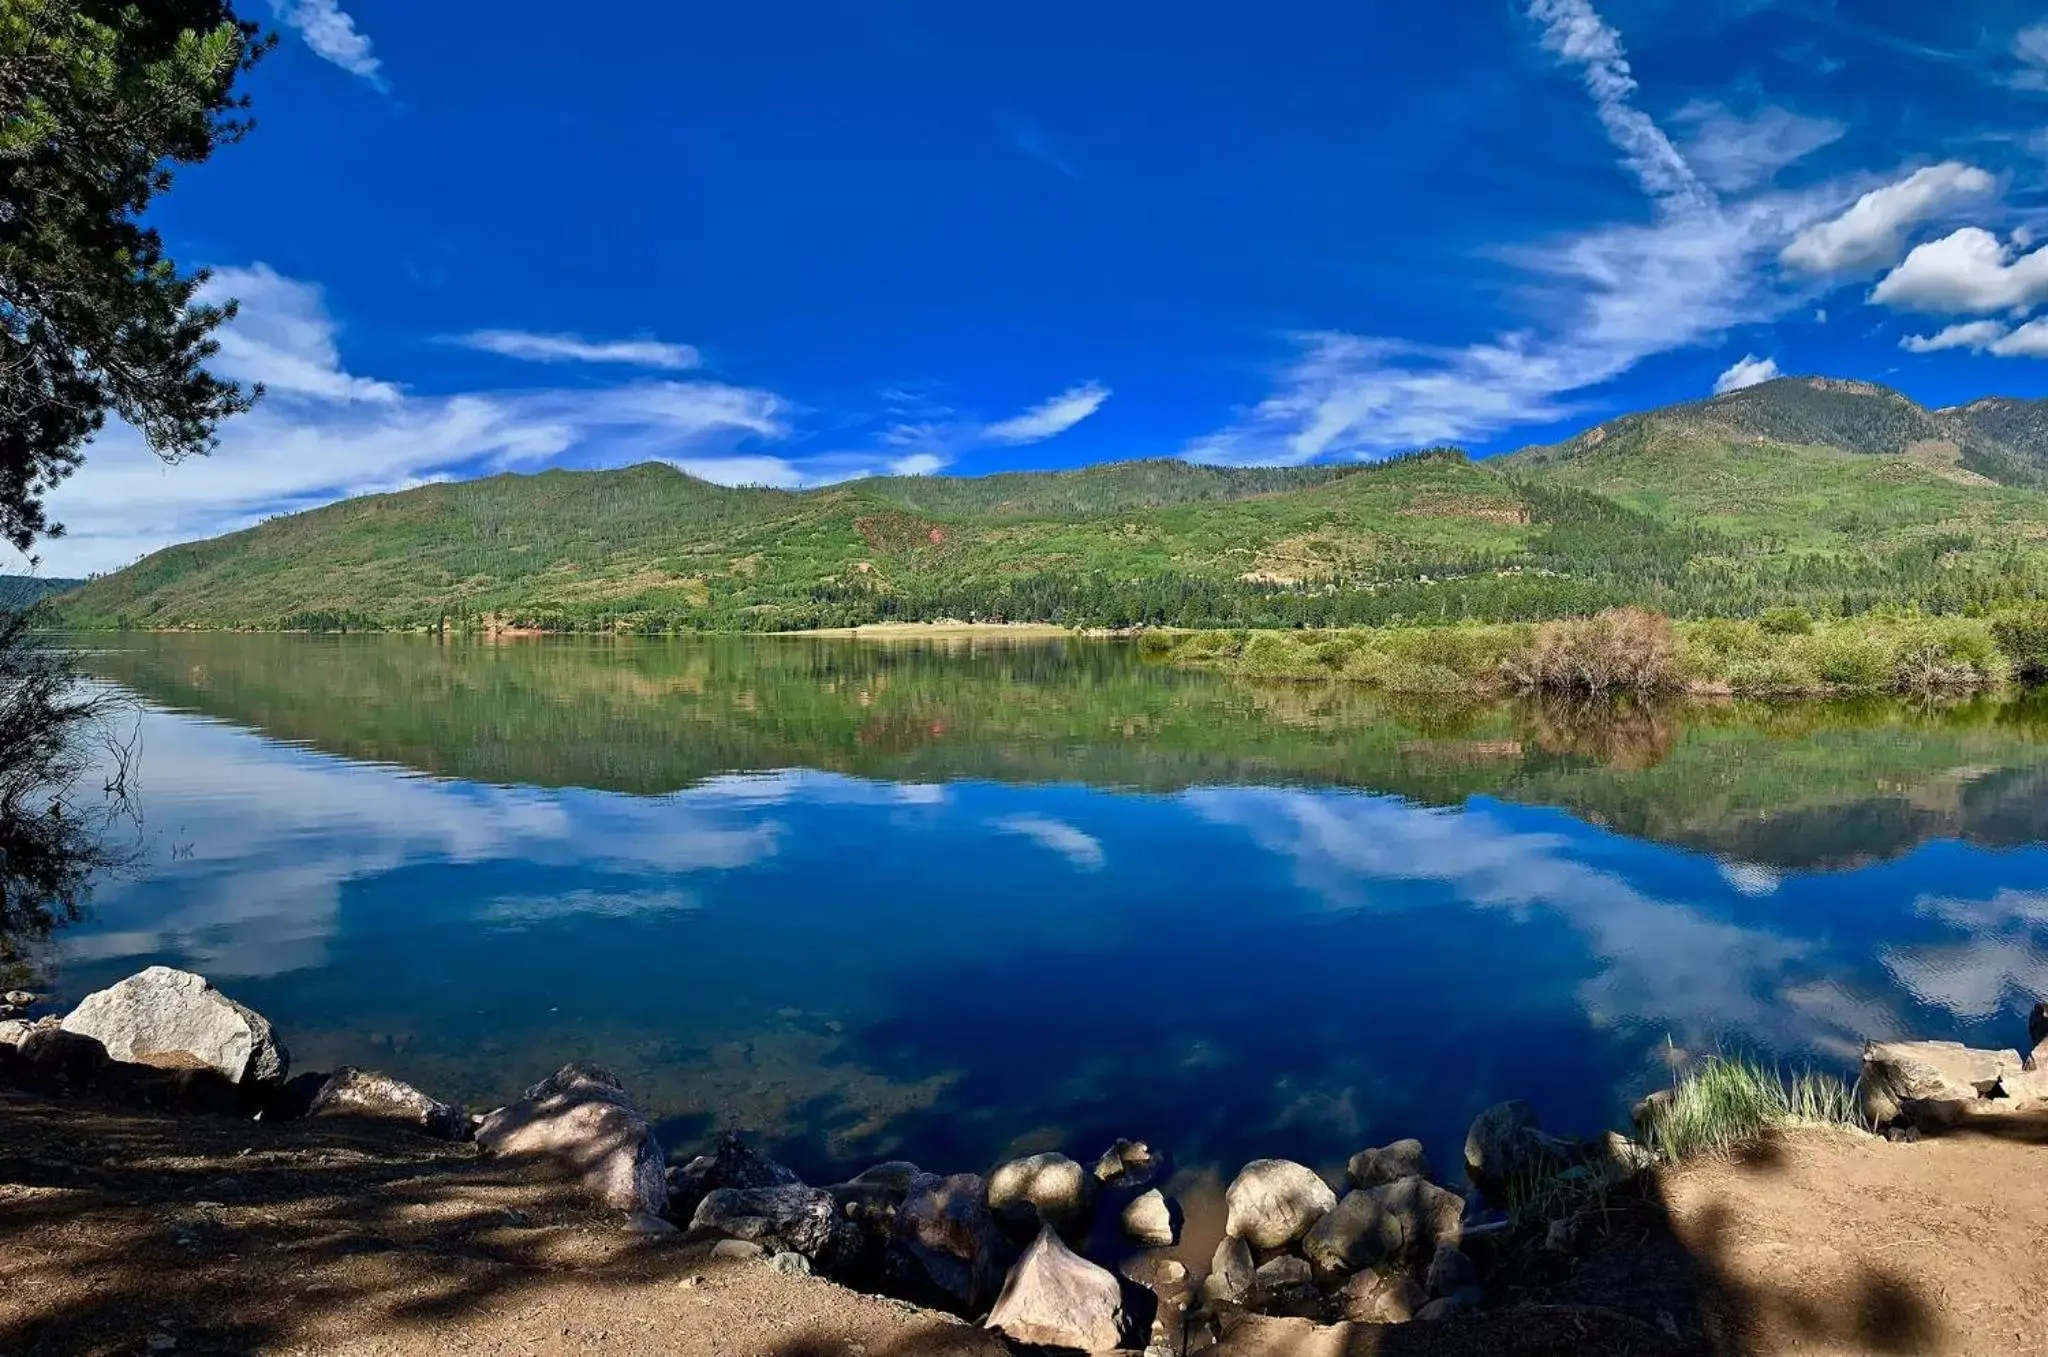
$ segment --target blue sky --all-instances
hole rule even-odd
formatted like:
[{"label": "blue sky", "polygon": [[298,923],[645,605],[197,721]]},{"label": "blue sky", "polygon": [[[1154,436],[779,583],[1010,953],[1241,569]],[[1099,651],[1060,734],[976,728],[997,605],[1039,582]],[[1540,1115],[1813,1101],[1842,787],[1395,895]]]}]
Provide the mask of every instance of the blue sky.
[{"label": "blue sky", "polygon": [[206,461],[162,469],[126,430],[112,429],[53,503],[72,534],[42,550],[47,573],[113,569],[152,549],[356,493],[500,471],[667,461],[719,481],[807,485],[880,470],[978,472],[1172,454],[1244,464],[1344,460],[1448,441],[1487,453],[1557,437],[1614,414],[1781,372],[1870,377],[1937,406],[1991,393],[2048,396],[2048,151],[2048,0],[1464,0],[1440,6],[1049,1],[1025,8],[900,0],[765,0],[749,5],[619,3],[574,21],[531,0],[243,0],[284,39],[249,81],[258,130],[182,180],[156,218],[181,263],[209,266],[245,310],[217,365],[271,392]]}]

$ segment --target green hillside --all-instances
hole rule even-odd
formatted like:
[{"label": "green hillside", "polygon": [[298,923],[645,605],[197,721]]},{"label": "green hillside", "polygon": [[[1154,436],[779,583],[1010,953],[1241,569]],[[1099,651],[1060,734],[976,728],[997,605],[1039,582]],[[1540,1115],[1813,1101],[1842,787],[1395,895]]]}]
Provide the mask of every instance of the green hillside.
[{"label": "green hillside", "polygon": [[1153,459],[1058,473],[873,479],[806,492],[719,488],[663,466],[499,477],[352,500],[209,541],[170,548],[67,596],[64,615],[77,626],[349,629],[500,626],[564,629],[784,629],[949,617],[1103,625],[1278,626],[1550,617],[1636,601],[1682,616],[1746,615],[1793,602],[1821,614],[1853,614],[1892,603],[1954,613],[2048,593],[2048,405],[1995,399],[1933,412],[1879,386],[1823,379],[1784,379],[1719,398],[1618,419],[1557,446],[1479,462],[1442,450],[1364,466],[1226,470]]}]

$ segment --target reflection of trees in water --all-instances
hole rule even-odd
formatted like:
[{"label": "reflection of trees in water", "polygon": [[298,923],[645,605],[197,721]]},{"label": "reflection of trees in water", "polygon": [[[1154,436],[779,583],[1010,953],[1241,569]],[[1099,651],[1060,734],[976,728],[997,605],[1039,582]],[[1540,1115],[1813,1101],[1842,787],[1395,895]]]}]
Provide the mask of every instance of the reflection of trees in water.
[{"label": "reflection of trees in water", "polygon": [[35,612],[0,613],[0,977],[24,977],[35,950],[57,928],[79,918],[93,874],[117,864],[125,856],[113,846],[111,829],[128,811],[127,782],[132,746],[121,739],[114,719],[123,701],[80,680],[67,651],[46,641],[35,629]]},{"label": "reflection of trees in water", "polygon": [[1682,713],[1673,703],[1618,696],[1590,695],[1558,695],[1528,700],[1520,707],[1539,748],[1548,753],[1588,759],[1607,769],[1625,772],[1643,771],[1658,766],[1673,752],[1683,728]]}]

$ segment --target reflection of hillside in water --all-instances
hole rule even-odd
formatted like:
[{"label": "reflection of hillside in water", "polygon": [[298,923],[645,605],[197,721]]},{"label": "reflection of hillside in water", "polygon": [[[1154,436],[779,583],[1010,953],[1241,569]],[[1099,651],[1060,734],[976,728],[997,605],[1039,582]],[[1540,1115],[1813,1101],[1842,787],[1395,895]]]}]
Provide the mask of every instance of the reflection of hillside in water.
[{"label": "reflection of hillside in water", "polygon": [[401,637],[185,636],[124,637],[87,657],[92,670],[166,706],[197,712],[352,759],[398,764],[433,775],[501,785],[577,786],[639,794],[664,794],[731,771],[803,767],[899,781],[1074,782],[1155,792],[1228,784],[1343,786],[1393,793],[1425,805],[1457,804],[1474,795],[1555,807],[1634,836],[1788,870],[1885,859],[1936,837],[2007,846],[2039,840],[2048,817],[2048,709],[2037,701],[1979,701],[1938,709],[1892,704],[1494,704],[1449,697],[1388,696],[1340,686],[1252,685],[1144,664],[1131,647],[1107,643],[955,641],[946,646],[723,637],[674,642],[555,640],[493,645]]}]

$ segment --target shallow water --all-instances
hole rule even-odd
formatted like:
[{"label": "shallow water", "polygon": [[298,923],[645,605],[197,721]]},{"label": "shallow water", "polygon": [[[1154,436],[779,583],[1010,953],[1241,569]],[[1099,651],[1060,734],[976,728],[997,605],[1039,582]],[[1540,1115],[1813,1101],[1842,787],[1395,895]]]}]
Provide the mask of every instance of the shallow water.
[{"label": "shallow water", "polygon": [[1913,1034],[2011,1046],[2048,971],[2048,709],[2035,704],[1585,710],[1383,700],[1357,691],[1255,686],[1147,665],[1130,646],[1096,643],[882,646],[792,639],[484,644],[405,637],[94,637],[87,665],[141,700],[141,865],[99,884],[89,917],[58,944],[58,988],[68,1000],[154,961],[196,968],[279,1024],[301,1068],[375,1064],[446,1096],[489,1106],[572,1057],[613,1065],[685,1147],[728,1125],[754,1130],[811,1176],[900,1155],[949,1171],[1048,1146],[1091,1157],[1117,1135],[1145,1136],[1192,1165],[1282,1154],[1326,1165],[1367,1144],[1416,1133],[1448,1162],[1475,1110],[1520,1095],[1560,1131],[1623,1124],[1628,1099],[1665,1080],[1672,1055],[1725,1047],[1845,1069],[1862,1038]]}]

